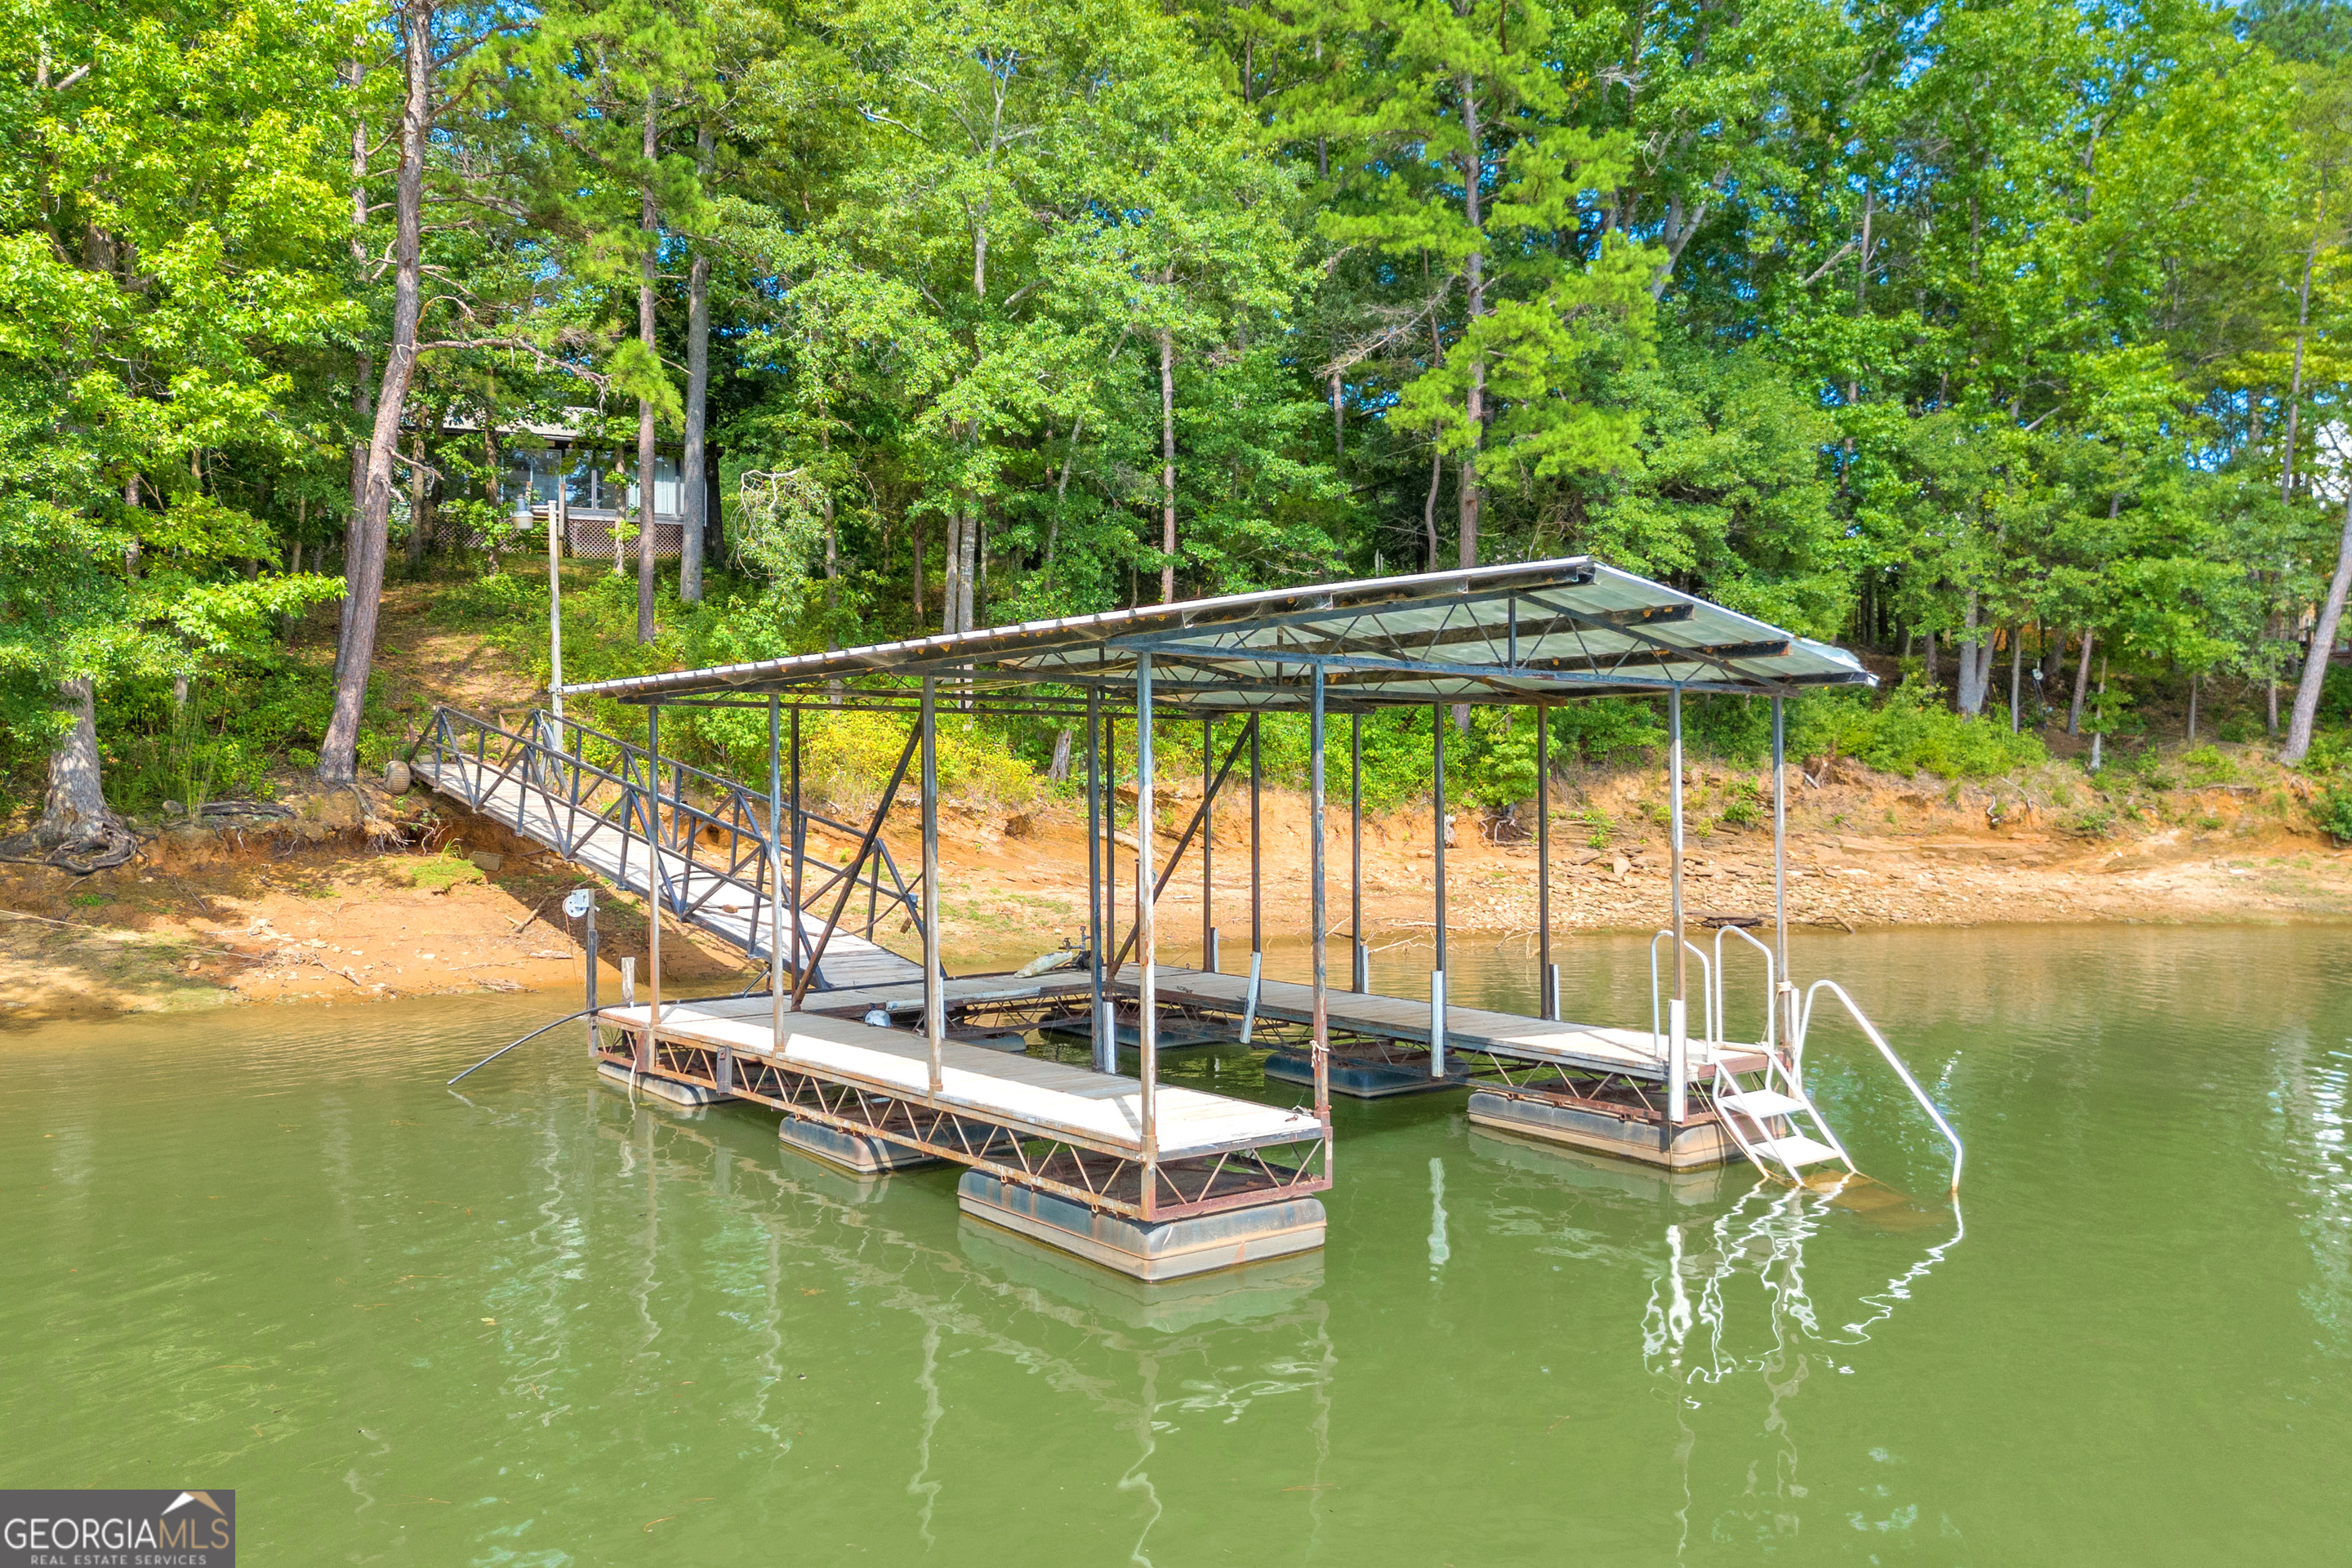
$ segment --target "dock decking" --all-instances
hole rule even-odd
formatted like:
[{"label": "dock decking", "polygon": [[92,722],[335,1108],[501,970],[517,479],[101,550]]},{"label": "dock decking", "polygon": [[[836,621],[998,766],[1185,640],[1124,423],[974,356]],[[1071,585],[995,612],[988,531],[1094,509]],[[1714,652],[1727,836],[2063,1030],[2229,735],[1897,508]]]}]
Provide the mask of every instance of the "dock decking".
[{"label": "dock decking", "polygon": [[[1135,1079],[947,1041],[941,1046],[942,1083],[937,1096],[928,1092],[928,1045],[922,1035],[808,1013],[787,1014],[782,1049],[776,1047],[766,998],[740,998],[717,1003],[666,1004],[656,1033],[661,1041],[730,1051],[740,1076],[761,1062],[900,1101],[911,1101],[1020,1134],[1130,1158],[1144,1154],[1140,1081]],[[1323,1138],[1321,1123],[1308,1112],[1162,1084],[1155,1089],[1156,1155],[1176,1162]],[[598,1023],[640,1033],[649,1022],[649,1006],[602,1008]]]}]

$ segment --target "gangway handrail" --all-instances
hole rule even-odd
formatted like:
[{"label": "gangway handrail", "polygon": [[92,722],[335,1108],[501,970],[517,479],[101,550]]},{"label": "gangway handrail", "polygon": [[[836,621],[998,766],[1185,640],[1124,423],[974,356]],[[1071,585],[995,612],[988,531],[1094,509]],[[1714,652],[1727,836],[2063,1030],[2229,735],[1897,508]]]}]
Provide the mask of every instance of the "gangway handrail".
[{"label": "gangway handrail", "polygon": [[1840,984],[1827,978],[1816,981],[1808,990],[1799,1034],[1799,1050],[1810,1028],[1813,1009],[1819,994],[1825,987],[1838,998],[1860,1029],[1896,1073],[1953,1150],[1950,1192],[1957,1196],[1964,1157],[1963,1142],[1891,1046]]},{"label": "gangway handrail", "polygon": [[[663,791],[661,779],[648,768],[643,781],[635,773],[653,761],[647,750],[566,717],[558,719],[541,710],[530,710],[531,730],[539,731],[551,721],[574,731],[573,746],[509,730],[499,723],[446,704],[436,706],[433,724],[410,749],[411,757],[429,744],[436,757],[470,761],[477,771],[469,794],[476,805],[523,766],[523,786],[568,807],[575,822],[583,810],[592,821],[612,826],[661,853],[648,856],[654,886],[647,892],[660,904],[677,906],[667,889],[675,879],[660,856],[677,855],[696,865],[691,841],[662,843],[658,807],[668,807],[673,816],[761,844],[751,802],[767,797],[733,780],[678,761],[675,778],[689,773],[726,795],[743,818],[733,822],[684,795]],[[870,889],[867,935],[879,919],[876,902],[886,891],[919,928],[926,916],[886,846],[877,840],[870,857],[880,868],[858,876],[859,868],[826,866],[817,893],[837,887],[844,879]],[[753,895],[761,903],[775,896],[764,889],[764,854],[731,857],[725,869],[701,866],[724,880],[740,879],[748,861],[761,862],[753,873]],[[558,764],[570,774],[568,790],[558,791],[547,778],[529,779],[532,757]],[[589,758],[581,742],[591,738],[618,749],[617,773]],[[583,774],[614,786],[621,797],[600,808],[586,798],[598,791],[580,788]],[[862,832],[803,807],[795,815],[788,805],[786,814],[845,833]],[[509,743],[506,755],[493,763],[486,742],[492,734]],[[716,885],[677,913],[688,914],[720,890]],[[468,757],[460,726],[473,728],[475,743]],[[892,885],[883,886],[884,870]],[[663,758],[665,771],[674,760]]]}]

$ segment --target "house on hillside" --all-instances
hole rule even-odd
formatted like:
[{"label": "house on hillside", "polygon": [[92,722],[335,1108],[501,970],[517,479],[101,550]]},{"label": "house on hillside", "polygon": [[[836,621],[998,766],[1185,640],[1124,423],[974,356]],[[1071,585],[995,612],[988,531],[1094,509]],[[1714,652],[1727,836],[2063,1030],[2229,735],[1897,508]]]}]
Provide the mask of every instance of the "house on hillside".
[{"label": "house on hillside", "polygon": [[[640,480],[635,441],[621,445],[591,434],[594,410],[568,409],[566,423],[500,426],[489,434],[500,467],[499,502],[512,515],[527,503],[536,536],[551,517],[561,522],[563,552],[575,556],[611,558],[615,553],[618,527],[637,521]],[[652,482],[656,556],[675,559],[680,552],[687,515],[678,442],[657,444]],[[704,558],[716,562],[723,550],[718,444],[706,442]],[[443,437],[481,437],[480,426],[455,418],[440,426]],[[633,531],[621,547],[633,559],[637,547]],[[480,549],[488,542],[478,535],[465,542]]]}]

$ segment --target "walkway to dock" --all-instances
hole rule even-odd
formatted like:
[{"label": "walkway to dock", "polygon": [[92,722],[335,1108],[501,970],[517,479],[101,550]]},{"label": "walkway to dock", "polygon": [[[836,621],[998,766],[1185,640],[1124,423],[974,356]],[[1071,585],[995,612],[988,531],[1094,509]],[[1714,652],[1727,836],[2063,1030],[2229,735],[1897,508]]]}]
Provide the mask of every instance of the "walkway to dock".
[{"label": "walkway to dock", "polygon": [[[509,736],[530,752],[517,767],[510,759],[469,757],[457,752],[421,750],[414,765],[417,777],[520,835],[581,864],[622,889],[649,898],[652,879],[648,841],[634,826],[536,782],[551,773],[563,777],[574,764],[563,753]],[[665,896],[674,915],[763,963],[768,960],[773,922],[760,875],[764,858],[755,848],[747,865],[723,870],[667,847],[660,851]],[[836,930],[825,943],[813,984],[823,990],[903,982],[921,983],[919,965],[846,930]],[[804,909],[797,916],[807,944],[813,949],[826,927],[824,918]],[[658,797],[663,816],[681,814],[679,803],[667,791]]]}]

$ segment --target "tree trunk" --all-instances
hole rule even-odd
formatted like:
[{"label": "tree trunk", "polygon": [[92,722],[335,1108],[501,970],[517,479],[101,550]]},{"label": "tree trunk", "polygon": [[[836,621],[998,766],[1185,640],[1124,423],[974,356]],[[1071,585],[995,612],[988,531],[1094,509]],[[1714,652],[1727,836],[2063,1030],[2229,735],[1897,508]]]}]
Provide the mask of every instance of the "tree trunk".
[{"label": "tree trunk", "polygon": [[2200,675],[2192,674],[2186,730],[2186,742],[2191,745],[2195,743],[2200,679]]},{"label": "tree trunk", "polygon": [[91,826],[112,819],[102,795],[100,764],[94,728],[94,679],[84,675],[61,681],[64,704],[74,719],[50,754],[43,814],[36,829],[37,840],[47,844],[62,843],[80,837]]},{"label": "tree trunk", "polygon": [[[2296,466],[2300,397],[2308,327],[2310,288],[2322,235],[2315,229],[2302,274],[2299,294],[2298,323],[2293,353],[2293,365],[2283,462],[2281,496],[2283,502],[2291,501]],[[2323,203],[2321,217],[2324,223],[2325,207]]]},{"label": "tree trunk", "polygon": [[1979,595],[1972,589],[1968,595],[1963,622],[1965,635],[1958,644],[1958,664],[1957,699],[1958,711],[1965,718],[1973,718],[1980,713],[1986,695],[1984,676],[1988,667],[1979,661],[1978,655],[1980,639]]},{"label": "tree trunk", "polygon": [[[348,244],[355,268],[363,268],[369,259],[365,236],[369,208],[366,184],[369,170],[367,118],[356,112],[352,117],[351,151],[351,197],[352,231]],[[354,440],[350,450],[350,505],[346,512],[344,567],[347,575],[355,554],[350,542],[364,511],[369,445]],[[371,417],[373,387],[375,377],[372,352],[363,345],[356,353],[352,403],[355,425]],[[348,644],[348,627],[353,597],[347,590],[340,604],[336,678],[340,683],[343,649]],[[365,61],[352,60],[344,67],[344,79],[355,100],[369,70]]]},{"label": "tree trunk", "polygon": [[1329,400],[1332,413],[1335,447],[1335,465],[1343,467],[1345,460],[1344,408],[1343,385],[1341,373],[1334,369],[1329,374]]},{"label": "tree trunk", "polygon": [[926,565],[923,531],[919,520],[909,518],[908,522],[912,564],[911,573],[911,605],[913,623],[918,626],[923,624],[925,617],[925,580]]},{"label": "tree trunk", "polygon": [[410,477],[410,535],[406,553],[412,574],[421,568],[428,523],[428,486],[425,464],[425,447],[422,431],[412,432]]},{"label": "tree trunk", "polygon": [[[1465,405],[1469,443],[1460,464],[1458,500],[1458,564],[1464,569],[1478,564],[1482,492],[1477,466],[1483,441],[1486,366],[1481,357],[1472,363]],[[1465,201],[1465,219],[1474,235],[1484,239],[1481,211],[1483,159],[1482,135],[1475,84],[1466,74],[1460,81],[1463,123],[1468,152]],[[1465,259],[1466,303],[1465,323],[1472,331],[1485,313],[1482,248],[1473,248]],[[1468,706],[1456,705],[1457,729],[1468,732]]]},{"label": "tree trunk", "polygon": [[2066,732],[2071,735],[2079,734],[2081,719],[2089,684],[2089,678],[2095,634],[2094,630],[2086,627],[2082,634],[2078,668],[2067,720]]},{"label": "tree trunk", "polygon": [[[688,284],[688,374],[680,477],[682,490],[683,533],[679,569],[679,597],[689,605],[702,602],[708,505],[705,451],[709,362],[710,261],[706,246],[698,243],[689,268]],[[698,174],[707,179],[713,157],[714,134],[707,124],[698,131],[697,141]]]},{"label": "tree trunk", "polygon": [[2291,765],[2302,763],[2310,748],[2315,720],[2336,636],[2352,584],[2352,496],[2347,494],[2337,558],[2327,595],[2315,625],[2302,675],[2295,692],[2286,742],[2280,753],[2280,762]]},{"label": "tree trunk", "polygon": [[941,632],[950,635],[961,630],[958,618],[961,598],[959,582],[962,558],[961,542],[966,522],[966,509],[960,500],[950,514],[943,554],[942,609]]},{"label": "tree trunk", "polygon": [[1931,628],[1925,633],[1924,648],[1924,672],[1927,682],[1932,688],[1938,685],[1939,670],[1937,633]]},{"label": "tree trunk", "polygon": [[975,597],[976,566],[980,556],[981,510],[975,504],[967,510],[961,543],[961,561],[959,574],[959,589],[958,630],[971,631],[975,626]]},{"label": "tree trunk", "polygon": [[[636,599],[636,638],[640,645],[650,644],[657,635],[655,621],[656,587],[655,473],[656,464],[655,407],[650,398],[638,399],[637,462],[638,500],[638,575]],[[657,278],[657,215],[650,174],[640,191],[641,251],[639,263],[638,337],[651,356],[656,348],[655,299]],[[649,89],[644,108],[642,150],[646,165],[651,165],[657,153],[657,95]]]},{"label": "tree trunk", "polygon": [[386,530],[393,487],[393,455],[415,362],[421,300],[421,247],[424,149],[429,125],[435,0],[405,0],[399,14],[404,38],[404,89],[399,134],[400,156],[395,187],[394,290],[392,334],[373,415],[362,505],[355,510],[347,554],[349,607],[339,651],[334,707],[321,747],[316,775],[321,784],[344,784],[356,779],[356,745],[372,664],[386,553]]},{"label": "tree trunk", "polygon": [[1173,422],[1172,331],[1163,328],[1160,334],[1160,376],[1161,405],[1162,516],[1160,602],[1167,605],[1175,601],[1177,532],[1175,487],[1175,437]]},{"label": "tree trunk", "polygon": [[2010,680],[2010,713],[2011,732],[2018,733],[2021,727],[2021,696],[2023,627],[2021,624],[2011,629],[2011,664]]}]

